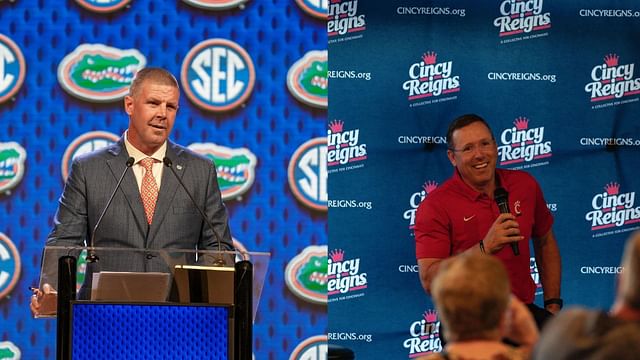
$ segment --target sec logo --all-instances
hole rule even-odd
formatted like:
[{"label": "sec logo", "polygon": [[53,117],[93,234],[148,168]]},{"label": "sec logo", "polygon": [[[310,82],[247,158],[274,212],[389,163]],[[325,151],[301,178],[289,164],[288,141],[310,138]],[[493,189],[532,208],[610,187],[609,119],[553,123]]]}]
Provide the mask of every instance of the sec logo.
[{"label": "sec logo", "polygon": [[116,135],[109,132],[101,131],[91,131],[93,132],[88,132],[78,137],[69,144],[63,155],[61,167],[62,179],[66,181],[74,158],[80,155],[100,149],[110,145],[118,141],[119,137]]},{"label": "sec logo", "polygon": [[10,239],[4,234],[0,232],[0,299],[6,297],[14,288],[20,276],[21,264],[20,257],[16,247]]},{"label": "sec logo", "polygon": [[307,13],[315,17],[322,19],[326,19],[328,10],[328,0],[296,0],[296,2],[299,6],[301,8]]},{"label": "sec logo", "polygon": [[255,81],[255,72],[253,63],[247,52],[237,44],[229,40],[223,39],[208,39],[198,44],[190,50],[183,61],[181,73],[181,81],[187,97],[195,104],[205,110],[216,112],[221,112],[233,109],[243,104],[251,94]]},{"label": "sec logo", "polygon": [[327,211],[327,203],[328,199],[327,188],[327,140],[324,136],[310,140],[301,145],[292,156],[288,168],[288,177],[289,185],[295,197],[305,205],[315,210],[323,211]]},{"label": "sec logo", "polygon": [[79,5],[88,10],[99,13],[104,13],[113,12],[118,10],[128,5],[131,0],[76,0]]},{"label": "sec logo", "polygon": [[0,33],[0,104],[11,98],[16,94],[23,84],[26,72],[26,64],[22,53],[19,47],[10,39]]},{"label": "sec logo", "polygon": [[328,358],[327,335],[317,335],[308,338],[303,341],[295,348],[290,357],[289,360],[327,360]]}]

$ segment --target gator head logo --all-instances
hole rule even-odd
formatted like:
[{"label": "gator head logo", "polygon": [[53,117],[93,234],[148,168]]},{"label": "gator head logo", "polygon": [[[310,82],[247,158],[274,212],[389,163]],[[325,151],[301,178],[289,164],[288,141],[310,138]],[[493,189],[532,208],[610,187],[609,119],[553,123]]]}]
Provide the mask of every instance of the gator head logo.
[{"label": "gator head logo", "polygon": [[80,99],[92,102],[112,102],[123,98],[128,92],[129,87],[136,73],[146,65],[146,58],[136,49],[123,50],[100,44],[82,44],[64,58],[58,66],[58,80],[62,87],[70,94]]},{"label": "gator head logo", "polygon": [[301,145],[293,154],[288,166],[288,179],[289,185],[295,197],[304,205],[314,210],[321,211],[327,211],[328,196],[327,189],[327,137],[319,137],[310,140]]},{"label": "gator head logo", "polygon": [[317,335],[308,338],[298,344],[291,354],[288,360],[323,360],[327,359],[328,353],[328,346],[327,344],[328,340],[326,335]]},{"label": "gator head logo", "polygon": [[181,79],[185,94],[195,104],[205,110],[216,112],[228,111],[241,105],[247,100],[253,89],[255,81],[255,72],[253,63],[247,52],[237,44],[229,40],[223,39],[209,39],[201,42],[192,48],[186,56],[182,64]]},{"label": "gator head logo", "polygon": [[255,169],[257,162],[256,156],[249,150],[245,148],[239,148],[233,149],[211,143],[195,143],[188,146],[188,148],[210,159],[216,166],[218,184],[221,191],[223,200],[238,197],[248,191],[255,179]]},{"label": "gator head logo", "polygon": [[22,146],[15,142],[8,142],[6,143],[0,143],[0,193],[7,192],[18,184],[22,179],[24,174],[25,168],[26,152]]},{"label": "gator head logo", "polygon": [[327,108],[328,100],[328,53],[325,49],[324,51],[311,51],[304,55],[304,57],[295,62],[288,72],[287,77],[287,86],[292,95],[300,101],[311,106],[322,108]]},{"label": "gator head logo", "polygon": [[328,251],[328,247],[324,245],[322,246],[310,246],[305,249],[288,263],[285,270],[285,279],[287,286],[294,294],[303,299],[314,303],[323,304],[327,304],[327,291]]},{"label": "gator head logo", "polygon": [[296,0],[296,2],[300,8],[302,8],[305,12],[314,17],[326,20],[328,11],[328,1],[308,0]]},{"label": "gator head logo", "polygon": [[76,0],[79,5],[88,10],[99,13],[107,13],[116,11],[128,5],[131,0]]},{"label": "gator head logo", "polygon": [[22,86],[26,72],[26,66],[24,58],[20,49],[13,41],[0,33],[0,103],[3,103],[14,96]]},{"label": "gator head logo", "polygon": [[10,293],[17,283],[20,275],[21,265],[20,257],[17,249],[11,240],[4,234],[0,232],[0,299],[2,299]]},{"label": "gator head logo", "polygon": [[61,167],[61,173],[64,181],[67,180],[73,159],[80,155],[88,153],[108,146],[118,141],[118,136],[109,132],[101,131],[91,131],[93,132],[88,132],[78,137],[69,144],[63,155]]},{"label": "gator head logo", "polygon": [[244,4],[249,0],[182,0],[186,3],[195,7],[207,10],[223,10],[232,8],[237,7],[244,8]]},{"label": "gator head logo", "polygon": [[21,352],[17,346],[16,345],[9,341],[4,341],[0,342],[0,359],[5,360],[17,360],[21,359]]}]

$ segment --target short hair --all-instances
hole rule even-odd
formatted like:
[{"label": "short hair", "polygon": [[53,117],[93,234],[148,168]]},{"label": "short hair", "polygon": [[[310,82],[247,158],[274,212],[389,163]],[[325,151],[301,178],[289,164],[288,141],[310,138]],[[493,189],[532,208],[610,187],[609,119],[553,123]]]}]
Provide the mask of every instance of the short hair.
[{"label": "short hair", "polygon": [[621,264],[623,268],[619,281],[619,293],[625,303],[635,309],[640,310],[640,231],[635,231],[629,238],[626,244]]},{"label": "short hair", "polygon": [[504,265],[496,258],[490,255],[478,254],[461,254],[443,262],[431,285],[431,291],[437,310],[444,325],[445,335],[452,341],[461,341],[477,339],[491,339],[499,328],[501,319],[507,308],[511,294],[508,276]]},{"label": "short hair", "polygon": [[449,125],[446,136],[447,141],[447,145],[450,150],[454,150],[453,138],[453,134],[455,130],[459,129],[476,122],[480,122],[485,125],[491,134],[493,139],[494,137],[491,128],[487,122],[483,118],[478,115],[474,114],[466,114],[458,117],[452,121]]},{"label": "short hair", "polygon": [[178,83],[175,77],[171,73],[164,69],[161,68],[151,67],[148,68],[144,68],[138,71],[135,76],[133,80],[129,89],[129,96],[134,96],[138,93],[144,82],[149,81],[155,84],[170,86],[180,89]]}]

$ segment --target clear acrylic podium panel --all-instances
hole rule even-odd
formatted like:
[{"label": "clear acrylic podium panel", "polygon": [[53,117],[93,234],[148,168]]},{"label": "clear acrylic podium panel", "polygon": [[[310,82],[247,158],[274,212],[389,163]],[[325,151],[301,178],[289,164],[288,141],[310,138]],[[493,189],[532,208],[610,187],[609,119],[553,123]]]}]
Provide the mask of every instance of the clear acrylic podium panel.
[{"label": "clear acrylic podium panel", "polygon": [[39,285],[41,289],[45,283],[50,285],[57,289],[58,271],[58,259],[63,256],[71,256],[76,258],[76,293],[79,294],[82,286],[87,278],[87,255],[92,253],[98,258],[97,262],[90,264],[89,268],[94,272],[104,271],[119,272],[161,272],[170,274],[172,279],[177,265],[212,266],[220,260],[224,261],[224,266],[233,267],[236,262],[244,260],[250,261],[253,266],[253,306],[252,313],[254,321],[269,264],[270,254],[262,252],[246,252],[176,249],[145,249],[123,248],[46,246],[43,252],[42,264]]}]

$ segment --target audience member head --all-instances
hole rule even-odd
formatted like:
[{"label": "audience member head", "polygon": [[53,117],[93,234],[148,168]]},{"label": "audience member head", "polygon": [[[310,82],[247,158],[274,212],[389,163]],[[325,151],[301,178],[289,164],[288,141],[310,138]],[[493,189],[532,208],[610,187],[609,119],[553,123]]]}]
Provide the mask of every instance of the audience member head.
[{"label": "audience member head", "polygon": [[622,260],[622,264],[623,269],[619,279],[618,297],[628,306],[636,310],[640,311],[640,230],[631,235],[626,244]]},{"label": "audience member head", "polygon": [[500,325],[509,303],[511,294],[507,273],[502,263],[493,256],[478,254],[463,254],[444,261],[432,283],[431,292],[445,330],[445,336],[450,342],[476,340],[499,340],[501,336],[500,331]]}]

